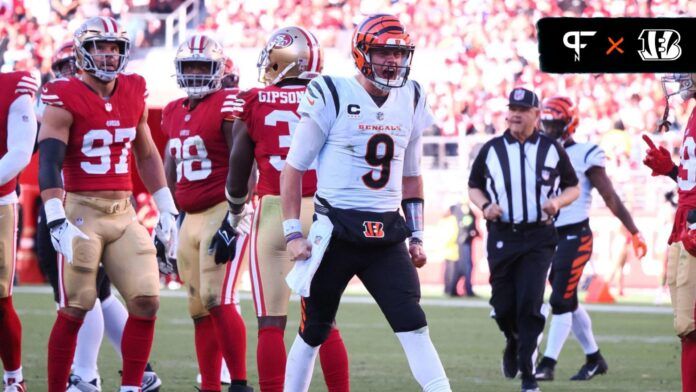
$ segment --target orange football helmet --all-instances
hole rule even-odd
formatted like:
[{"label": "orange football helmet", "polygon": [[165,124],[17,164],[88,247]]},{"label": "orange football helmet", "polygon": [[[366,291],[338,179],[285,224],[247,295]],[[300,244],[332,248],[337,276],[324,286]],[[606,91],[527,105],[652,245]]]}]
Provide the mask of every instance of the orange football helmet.
[{"label": "orange football helmet", "polygon": [[[87,20],[75,31],[73,40],[76,59],[76,64],[78,68],[102,81],[107,82],[114,80],[120,72],[124,70],[128,62],[130,50],[130,41],[127,33],[115,19],[110,17],[94,17]],[[114,70],[110,71],[106,69],[107,58],[114,56],[113,54],[97,53],[91,54],[88,47],[96,48],[98,42],[112,42],[117,44],[119,48],[118,62]]]},{"label": "orange football helmet", "polygon": [[[359,71],[378,88],[385,90],[404,86],[408,78],[415,47],[404,27],[396,16],[385,14],[376,14],[367,17],[355,30],[352,41],[352,54],[356,65]],[[401,64],[377,64],[372,61],[371,56],[373,50],[397,50],[401,52]]]},{"label": "orange football helmet", "polygon": [[564,140],[573,135],[579,122],[576,108],[570,98],[559,96],[554,96],[543,101],[540,117],[544,133],[555,139]]},{"label": "orange football helmet", "polygon": [[58,48],[52,57],[51,68],[55,78],[66,78],[74,76],[77,72],[76,59],[74,49],[73,42],[67,41]]}]

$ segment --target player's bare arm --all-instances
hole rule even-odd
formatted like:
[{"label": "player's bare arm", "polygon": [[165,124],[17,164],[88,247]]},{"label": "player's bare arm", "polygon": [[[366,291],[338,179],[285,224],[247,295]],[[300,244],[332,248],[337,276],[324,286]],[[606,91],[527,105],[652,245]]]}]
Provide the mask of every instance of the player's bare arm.
[{"label": "player's bare arm", "polygon": [[412,236],[409,242],[409,251],[412,262],[418,269],[426,264],[427,258],[423,246],[422,238],[423,222],[423,196],[424,198],[422,176],[417,176],[404,176],[402,179],[402,206],[405,216],[407,224],[412,231]]},{"label": "player's bare arm", "polygon": [[612,182],[607,175],[604,167],[593,166],[586,173],[590,182],[598,191],[610,210],[622,223],[631,234],[634,248],[636,254],[640,259],[647,253],[647,247],[641,234],[634,222],[630,213],[627,209],[614,189]]},{"label": "player's bare arm", "polygon": [[169,149],[166,149],[164,156],[164,171],[167,185],[172,193],[173,195],[176,190],[176,164],[175,160],[171,155]]},{"label": "player's bare arm", "polygon": [[234,214],[239,214],[248,200],[249,188],[249,181],[254,165],[254,144],[248,134],[246,125],[243,121],[238,119],[231,123],[231,132],[229,132],[229,139],[233,140],[230,144],[231,149],[226,187],[227,194],[231,209]]},{"label": "player's bare arm", "polygon": [[68,110],[49,105],[45,109],[38,137],[39,150],[43,150],[40,155],[40,180],[45,180],[49,179],[42,173],[50,174],[53,181],[45,183],[41,182],[41,197],[44,202],[52,198],[57,198],[62,200],[64,192],[62,187],[61,170],[69,136],[69,130],[73,120],[72,114]]},{"label": "player's bare arm", "polygon": [[302,234],[301,225],[299,220],[301,208],[302,188],[302,177],[304,172],[293,167],[286,162],[280,176],[281,200],[284,233],[287,241],[287,249],[290,254],[293,261],[304,260],[311,256],[311,244],[306,240]]}]

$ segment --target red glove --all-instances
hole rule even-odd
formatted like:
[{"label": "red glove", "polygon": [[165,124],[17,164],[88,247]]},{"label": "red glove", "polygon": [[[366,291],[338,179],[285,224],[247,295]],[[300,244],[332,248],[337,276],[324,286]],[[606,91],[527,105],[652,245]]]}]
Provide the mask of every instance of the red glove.
[{"label": "red glove", "polygon": [[637,233],[633,234],[631,238],[634,251],[634,254],[640,259],[644,257],[647,253],[647,246],[643,237],[641,233],[637,232]]},{"label": "red glove", "polygon": [[682,236],[681,240],[684,247],[692,256],[696,257],[696,230],[692,229],[687,229]]},{"label": "red glove", "polygon": [[661,146],[658,149],[648,135],[644,134],[642,139],[649,145],[649,149],[643,163],[651,169],[652,169],[652,176],[665,175],[669,175],[675,166],[671,159],[671,155],[667,149]]}]

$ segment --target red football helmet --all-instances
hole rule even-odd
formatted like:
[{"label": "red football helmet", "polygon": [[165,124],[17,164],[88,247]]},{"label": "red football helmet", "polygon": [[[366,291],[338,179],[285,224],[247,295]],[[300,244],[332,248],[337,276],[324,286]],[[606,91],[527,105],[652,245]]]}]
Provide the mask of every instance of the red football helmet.
[{"label": "red football helmet", "polygon": [[[385,90],[404,86],[408,78],[415,46],[399,19],[393,15],[383,14],[375,14],[367,17],[355,30],[352,41],[352,54],[356,65],[359,71],[378,88]],[[376,50],[389,51],[397,51],[400,56],[394,57],[400,60],[401,64],[391,63],[378,64],[373,62],[371,57]]]},{"label": "red football helmet", "polygon": [[542,105],[541,116],[542,127],[545,134],[555,139],[564,140],[573,135],[577,127],[579,120],[577,115],[576,108],[570,98],[559,96],[555,96],[544,100]]},{"label": "red football helmet", "polygon": [[73,43],[72,41],[67,41],[59,47],[52,57],[51,68],[55,78],[66,78],[74,76],[77,72],[76,60]]},{"label": "red football helmet", "polygon": [[224,65],[224,70],[222,82],[222,88],[233,88],[238,87],[240,77],[240,73],[239,68],[233,61],[230,57],[226,57]]}]

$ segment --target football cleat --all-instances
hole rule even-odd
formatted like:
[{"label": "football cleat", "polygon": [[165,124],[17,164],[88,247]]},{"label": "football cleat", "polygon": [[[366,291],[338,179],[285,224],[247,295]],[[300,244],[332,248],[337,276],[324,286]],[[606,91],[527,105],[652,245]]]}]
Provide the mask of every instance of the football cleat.
[{"label": "football cleat", "polygon": [[75,374],[70,374],[69,379],[68,386],[66,390],[68,392],[97,392],[101,391],[101,385],[99,377],[96,378],[88,382],[84,380],[79,376]]},{"label": "football cleat", "polygon": [[606,374],[608,370],[608,366],[604,358],[600,357],[595,363],[585,363],[580,369],[577,374],[570,378],[570,380],[575,381],[586,381],[592,379],[595,375],[602,374]]},{"label": "football cleat", "polygon": [[8,379],[6,384],[4,384],[4,392],[26,392],[27,390],[25,386],[24,380],[18,382],[13,378],[9,378],[11,379]]},{"label": "football cleat", "polygon": [[501,370],[504,377],[509,378],[515,378],[518,372],[517,351],[517,339],[507,339],[506,346],[503,352],[503,356],[501,364]]},{"label": "football cleat", "polygon": [[230,385],[228,391],[229,392],[254,392],[253,388],[247,385]]},{"label": "football cleat", "polygon": [[141,392],[155,392],[159,391],[161,384],[162,386],[162,381],[155,372],[149,371],[145,371],[142,378],[141,387]]},{"label": "football cleat", "polygon": [[541,392],[540,388],[535,380],[522,380],[521,391],[524,392]]},{"label": "football cleat", "polygon": [[536,369],[535,376],[536,380],[541,381],[550,381],[554,380],[555,361],[547,357],[543,357]]}]

